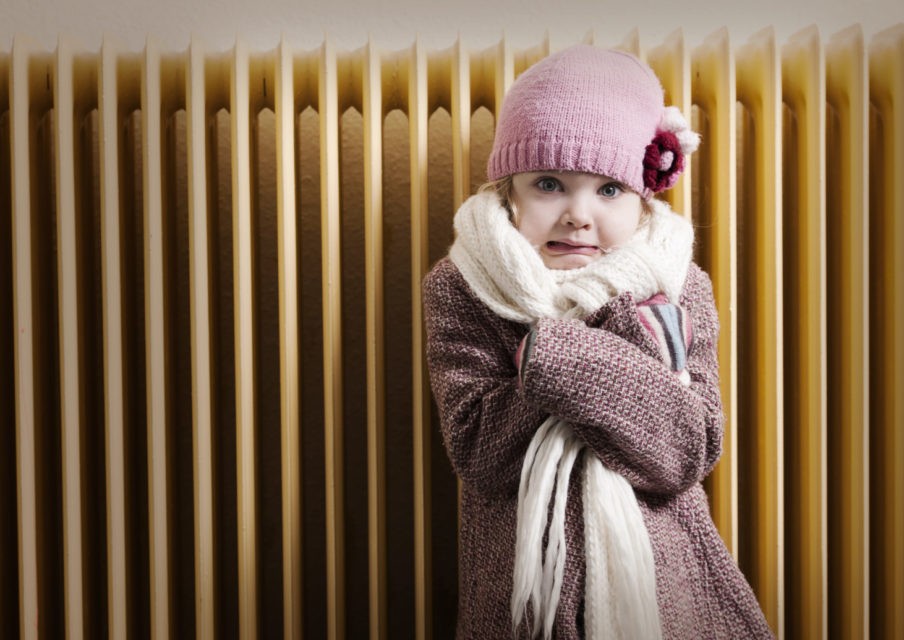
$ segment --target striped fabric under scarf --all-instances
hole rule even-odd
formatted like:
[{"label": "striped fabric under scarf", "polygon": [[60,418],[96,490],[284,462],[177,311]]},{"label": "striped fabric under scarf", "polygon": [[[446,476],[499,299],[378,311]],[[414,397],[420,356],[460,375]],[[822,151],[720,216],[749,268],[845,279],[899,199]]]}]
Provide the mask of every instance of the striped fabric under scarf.
[{"label": "striped fabric under scarf", "polygon": [[692,329],[686,313],[681,307],[670,303],[664,295],[658,294],[638,304],[637,311],[642,324],[656,340],[665,363],[671,370],[675,371],[686,384],[690,382],[689,375],[686,370],[687,349],[692,340]]}]

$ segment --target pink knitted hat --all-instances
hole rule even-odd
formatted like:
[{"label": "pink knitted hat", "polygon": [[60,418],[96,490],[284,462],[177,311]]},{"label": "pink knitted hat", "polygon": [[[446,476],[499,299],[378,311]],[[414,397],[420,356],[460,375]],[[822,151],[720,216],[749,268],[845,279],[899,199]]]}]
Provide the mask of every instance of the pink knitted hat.
[{"label": "pink knitted hat", "polygon": [[685,157],[696,149],[699,139],[689,128],[678,108],[663,106],[663,88],[651,68],[630,54],[579,44],[549,56],[532,66],[517,79],[507,94],[500,113],[487,172],[490,181],[521,172],[551,170],[584,172],[605,175],[623,183],[644,197],[673,186],[684,167]]}]

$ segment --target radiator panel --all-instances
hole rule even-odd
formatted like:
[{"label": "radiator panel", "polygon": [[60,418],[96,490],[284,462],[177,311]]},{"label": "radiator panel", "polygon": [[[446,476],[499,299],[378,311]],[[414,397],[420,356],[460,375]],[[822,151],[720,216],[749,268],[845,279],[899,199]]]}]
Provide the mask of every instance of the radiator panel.
[{"label": "radiator panel", "polygon": [[790,637],[818,637],[827,633],[826,586],[827,537],[826,528],[826,298],[825,150],[825,65],[822,47],[817,30],[811,27],[797,35],[782,48],[783,100],[785,104],[783,183],[784,253],[787,257],[784,270],[785,378],[786,477],[787,481],[786,521],[787,543],[786,566],[789,602],[786,611],[786,628]]},{"label": "radiator panel", "polygon": [[278,232],[279,244],[279,300],[281,431],[282,494],[283,526],[282,530],[284,631],[286,637],[301,637],[303,626],[303,580],[302,539],[303,535],[300,430],[299,302],[298,235],[296,219],[295,108],[293,65],[290,48],[283,41],[278,48],[275,69],[275,100],[278,117],[276,125]]},{"label": "radiator panel", "polygon": [[904,190],[898,169],[904,152],[904,27],[897,25],[875,36],[869,46],[870,136],[870,325],[870,464],[870,551],[871,587],[870,630],[877,637],[893,637],[904,630],[904,552],[900,542],[904,528],[904,468],[899,464],[904,451],[902,428],[904,424],[904,404],[901,392],[904,349],[901,316],[904,299],[901,280],[904,267],[902,216],[904,209]]},{"label": "radiator panel", "polygon": [[738,168],[738,257],[739,281],[738,332],[739,384],[738,427],[739,476],[749,480],[739,488],[739,561],[758,597],[767,619],[775,629],[783,629],[785,598],[784,551],[785,547],[784,518],[784,347],[783,321],[782,133],[781,70],[778,49],[772,29],[765,29],[740,48],[736,59],[737,77],[739,157]]},{"label": "radiator panel", "polygon": [[827,466],[829,470],[826,490],[835,508],[828,510],[828,582],[839,587],[828,591],[828,627],[847,637],[869,637],[869,585],[866,580],[869,561],[868,531],[869,408],[868,333],[869,314],[868,225],[868,123],[869,105],[865,46],[859,28],[854,27],[834,36],[826,46],[827,110],[826,145],[837,157],[836,162],[826,162],[827,283],[833,283],[827,292]]},{"label": "radiator panel", "polygon": [[[504,40],[484,50],[429,50],[418,40],[402,51],[339,51],[328,41],[311,50],[252,51],[239,40],[231,52],[211,52],[196,40],[185,52],[167,52],[151,40],[140,54],[107,40],[93,52],[62,38],[53,53],[20,38],[0,58],[0,418],[3,428],[0,553],[0,623],[22,636],[212,637],[451,637],[457,592],[456,483],[445,456],[425,365],[421,279],[452,241],[451,215],[482,180],[495,114],[515,76],[553,50],[549,41],[518,51]],[[678,30],[660,44],[643,43],[636,30],[616,45],[645,57],[660,75],[667,95],[704,133],[700,152],[668,200],[698,227],[697,258],[712,277],[722,330],[719,348],[726,430],[723,458],[707,484],[715,520],[780,637],[898,637],[904,630],[904,465],[900,389],[902,353],[902,167],[904,163],[904,30],[900,25],[866,40],[857,26],[824,39],[812,28],[778,44],[769,28],[739,46],[722,30],[693,47]]]},{"label": "radiator panel", "polygon": [[701,167],[700,180],[703,185],[696,193],[698,201],[692,217],[698,228],[697,261],[710,274],[721,329],[718,346],[721,392],[724,414],[726,418],[722,457],[718,466],[706,481],[711,499],[713,518],[733,556],[737,557],[737,330],[737,267],[736,244],[737,227],[736,212],[736,93],[734,64],[727,29],[722,29],[711,36],[692,53],[691,73],[701,79],[693,85],[692,100],[702,114],[699,131],[710,143],[696,160]]}]

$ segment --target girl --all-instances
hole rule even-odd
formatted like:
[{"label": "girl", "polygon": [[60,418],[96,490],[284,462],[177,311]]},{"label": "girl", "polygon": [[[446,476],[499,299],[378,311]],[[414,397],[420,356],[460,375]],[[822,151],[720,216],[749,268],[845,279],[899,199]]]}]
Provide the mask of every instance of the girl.
[{"label": "girl", "polygon": [[701,483],[720,457],[723,425],[716,358],[717,320],[709,278],[692,262],[693,228],[652,195],[673,185],[698,140],[676,108],[664,108],[662,87],[650,68],[629,54],[579,45],[546,58],[518,77],[501,110],[488,167],[489,186],[465,202],[454,218],[456,238],[448,257],[437,263],[424,281],[430,375],[448,455],[462,483],[458,638],[743,638],[772,636],[754,596],[715,529]]}]

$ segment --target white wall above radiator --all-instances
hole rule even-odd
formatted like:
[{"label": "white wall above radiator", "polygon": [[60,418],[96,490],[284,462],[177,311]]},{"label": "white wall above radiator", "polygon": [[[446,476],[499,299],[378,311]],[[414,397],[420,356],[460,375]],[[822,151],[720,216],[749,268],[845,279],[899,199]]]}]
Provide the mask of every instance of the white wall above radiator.
[{"label": "white wall above radiator", "polygon": [[804,27],[815,24],[825,36],[855,22],[861,25],[867,37],[891,24],[904,20],[904,4],[898,0],[762,0],[754,2],[747,0],[638,0],[628,3],[609,0],[565,0],[554,5],[542,0],[505,0],[489,3],[482,0],[337,0],[330,2],[280,0],[187,2],[172,0],[149,2],[106,0],[82,0],[76,3],[63,3],[56,0],[3,0],[0,23],[0,48],[7,49],[15,33],[25,33],[52,49],[60,32],[79,38],[91,49],[99,43],[105,33],[115,34],[129,48],[140,50],[149,34],[161,40],[167,48],[185,48],[194,34],[216,49],[230,49],[238,33],[255,48],[275,47],[283,33],[294,46],[316,47],[327,33],[339,49],[355,49],[371,36],[379,47],[406,48],[416,32],[430,49],[450,46],[460,33],[469,46],[487,46],[497,41],[504,31],[507,41],[516,46],[532,45],[549,33],[554,45],[579,40],[592,28],[603,42],[616,39],[636,27],[644,41],[659,42],[680,24],[690,45],[697,44],[718,27],[727,26],[734,40],[742,41],[765,26],[774,26],[779,42]]}]

